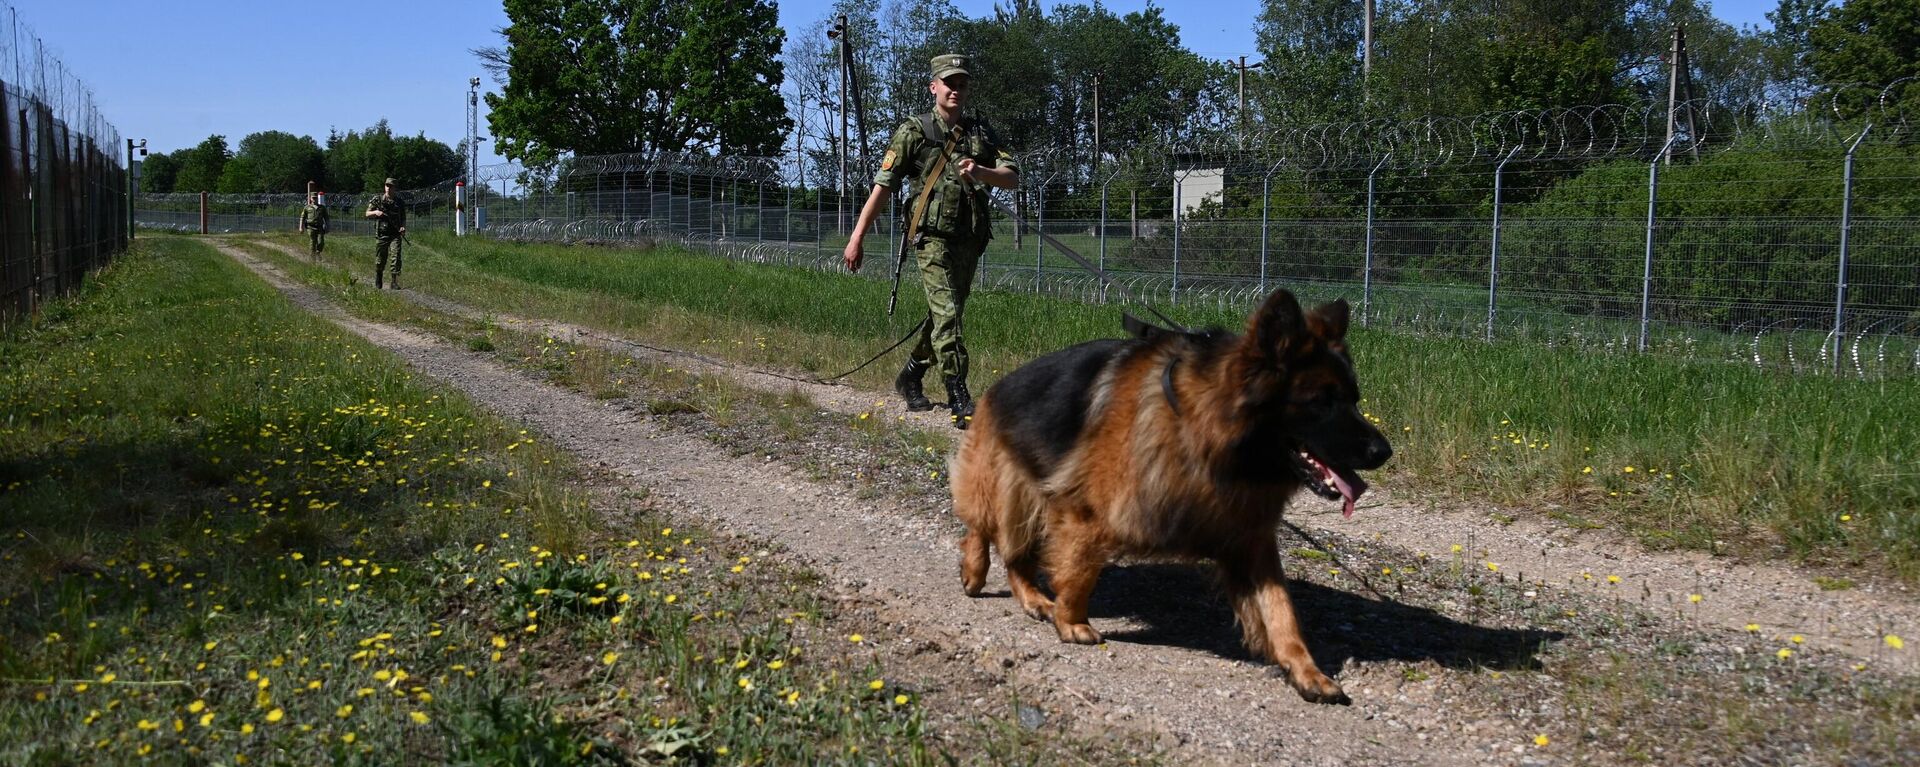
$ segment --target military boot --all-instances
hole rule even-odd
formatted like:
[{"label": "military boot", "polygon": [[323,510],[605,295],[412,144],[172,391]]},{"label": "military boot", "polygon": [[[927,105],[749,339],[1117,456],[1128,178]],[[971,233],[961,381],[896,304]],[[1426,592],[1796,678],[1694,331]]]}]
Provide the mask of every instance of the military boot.
[{"label": "military boot", "polygon": [[903,367],[895,381],[895,390],[905,401],[907,410],[914,412],[930,411],[933,407],[932,402],[924,395],[922,380],[929,367],[910,358]]},{"label": "military boot", "polygon": [[975,410],[974,402],[970,394],[964,377],[946,377],[945,382],[949,400],[949,404],[955,428],[967,429]]},{"label": "military boot", "polygon": [[377,270],[375,274],[376,282],[376,290],[383,289],[384,287],[384,273]]},{"label": "military boot", "polygon": [[399,272],[394,272],[388,279],[389,288],[396,290],[400,290],[399,279]]}]

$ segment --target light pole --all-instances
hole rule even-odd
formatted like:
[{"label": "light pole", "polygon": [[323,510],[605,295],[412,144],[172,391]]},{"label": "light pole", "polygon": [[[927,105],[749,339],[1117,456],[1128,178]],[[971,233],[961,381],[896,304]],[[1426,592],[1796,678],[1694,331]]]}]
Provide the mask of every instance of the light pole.
[{"label": "light pole", "polygon": [[1257,62],[1250,65],[1246,63],[1247,56],[1239,56],[1239,63],[1235,65],[1238,72],[1238,99],[1239,147],[1244,150],[1245,126],[1245,79],[1247,70],[1260,68],[1264,62]]},{"label": "light pole", "polygon": [[128,138],[126,142],[127,146],[127,190],[126,200],[127,208],[127,236],[129,241],[133,239],[135,222],[134,209],[135,182],[134,169],[134,157],[136,148],[140,157],[147,156],[147,140],[143,138],[136,143],[134,139]]}]

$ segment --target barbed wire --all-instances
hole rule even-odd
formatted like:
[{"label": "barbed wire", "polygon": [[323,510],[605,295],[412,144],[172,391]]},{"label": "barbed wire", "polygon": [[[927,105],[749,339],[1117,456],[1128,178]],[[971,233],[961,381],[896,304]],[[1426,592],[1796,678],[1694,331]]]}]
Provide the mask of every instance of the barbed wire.
[{"label": "barbed wire", "polygon": [[[1505,159],[1515,163],[1586,162],[1653,158],[1664,149],[1675,156],[1738,149],[1753,151],[1793,151],[1843,149],[1869,124],[1874,126],[1866,141],[1877,146],[1913,144],[1920,122],[1910,111],[1920,100],[1920,78],[1906,77],[1888,84],[1849,84],[1833,88],[1825,98],[1790,108],[1762,109],[1759,114],[1738,113],[1706,98],[1677,104],[1670,147],[1665,104],[1614,104],[1489,112],[1483,114],[1262,126],[1242,135],[1227,133],[1199,138],[1101,148],[1097,159],[1090,147],[1046,146],[1018,148],[1022,166],[1031,179],[1041,174],[1062,183],[1093,182],[1204,165],[1262,168],[1267,175],[1283,171],[1316,172],[1344,169],[1398,170],[1489,165]],[[578,177],[655,173],[706,177],[773,185],[793,182],[793,155],[745,156],[658,152],[568,158],[548,169],[530,169],[515,161],[480,167],[477,178],[484,183],[561,186]]]}]

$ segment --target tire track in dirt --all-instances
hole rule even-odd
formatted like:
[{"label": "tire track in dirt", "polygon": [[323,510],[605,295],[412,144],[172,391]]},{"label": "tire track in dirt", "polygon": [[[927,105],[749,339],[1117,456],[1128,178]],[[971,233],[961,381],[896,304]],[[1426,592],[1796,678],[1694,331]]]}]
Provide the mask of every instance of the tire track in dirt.
[{"label": "tire track in dirt", "polygon": [[[1497,523],[1488,512],[1451,502],[1444,511],[1415,497],[1401,497],[1379,482],[1352,519],[1342,519],[1335,506],[1317,503],[1307,496],[1289,511],[1289,519],[1311,532],[1333,533],[1401,548],[1442,563],[1459,557],[1475,568],[1488,561],[1538,586],[1582,591],[1642,607],[1677,624],[1693,623],[1738,631],[1756,623],[1761,634],[1785,644],[1790,636],[1802,636],[1807,647],[1844,653],[1900,673],[1920,673],[1920,652],[1886,652],[1882,637],[1889,634],[1910,638],[1920,636],[1920,604],[1910,587],[1870,582],[1852,590],[1824,591],[1808,572],[1766,560],[1743,561],[1696,552],[1654,552],[1617,533],[1605,530],[1579,530],[1537,517]],[[488,322],[640,358],[699,373],[726,376],[745,386],[768,391],[798,390],[826,409],[850,415],[873,411],[927,429],[948,429],[950,421],[941,409],[926,413],[906,413],[892,394],[810,382],[792,376],[745,368],[700,354],[651,346],[569,323],[490,313],[413,290],[400,294],[426,308],[478,322]],[[266,242],[290,256],[299,256],[292,248]]]},{"label": "tire track in dirt", "polygon": [[[1444,712],[1391,694],[1391,682],[1355,663],[1340,677],[1357,704],[1344,708],[1307,704],[1262,665],[1187,645],[1117,641],[1095,648],[1061,645],[1047,628],[1028,619],[1007,599],[967,599],[961,595],[955,563],[958,525],[945,515],[850,499],[842,489],[813,482],[775,462],[731,456],[699,437],[669,432],[646,416],[510,371],[484,357],[418,332],[354,318],[319,294],[224,241],[214,246],[257,274],[296,304],[392,352],[421,374],[446,384],[499,416],[536,428],[555,444],[653,494],[664,508],[681,509],[723,532],[774,544],[798,561],[865,597],[879,616],[913,636],[868,641],[915,642],[937,650],[947,674],[964,668],[1011,685],[1090,733],[1108,726],[1153,735],[1182,762],[1396,765],[1532,764],[1514,751],[1516,733],[1455,734]],[[850,389],[830,386],[824,407],[847,407]],[[418,293],[399,294],[435,308],[457,308]],[[978,699],[958,704],[984,708],[995,703]],[[1238,639],[1222,624],[1224,641]],[[1127,631],[1123,617],[1111,625]]]}]

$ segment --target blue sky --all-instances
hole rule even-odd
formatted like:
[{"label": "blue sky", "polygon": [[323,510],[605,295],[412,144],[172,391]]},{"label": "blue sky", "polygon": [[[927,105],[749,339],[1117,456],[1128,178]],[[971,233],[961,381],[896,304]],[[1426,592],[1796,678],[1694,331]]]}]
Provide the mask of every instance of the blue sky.
[{"label": "blue sky", "polygon": [[[71,72],[90,87],[98,107],[123,137],[148,139],[150,150],[169,151],[196,144],[211,134],[225,134],[231,146],[253,131],[282,130],[323,140],[330,129],[362,129],[384,117],[398,134],[421,133],[454,146],[465,136],[465,96],[469,77],[485,76],[469,49],[499,44],[496,30],[507,22],[499,4],[477,0],[335,0],[305,3],[192,0],[0,0],[12,5],[22,25],[32,29]],[[1160,4],[1188,48],[1203,56],[1222,59],[1255,54],[1253,28],[1256,0],[1187,1]],[[1779,0],[1722,0],[1712,3],[1716,16],[1735,26],[1767,26],[1764,16]],[[828,0],[779,2],[781,22],[793,35],[829,12]],[[976,17],[992,12],[993,0],[957,0],[960,12]],[[1144,0],[1101,3],[1121,15],[1146,7]],[[499,161],[483,143],[482,164]]]}]

